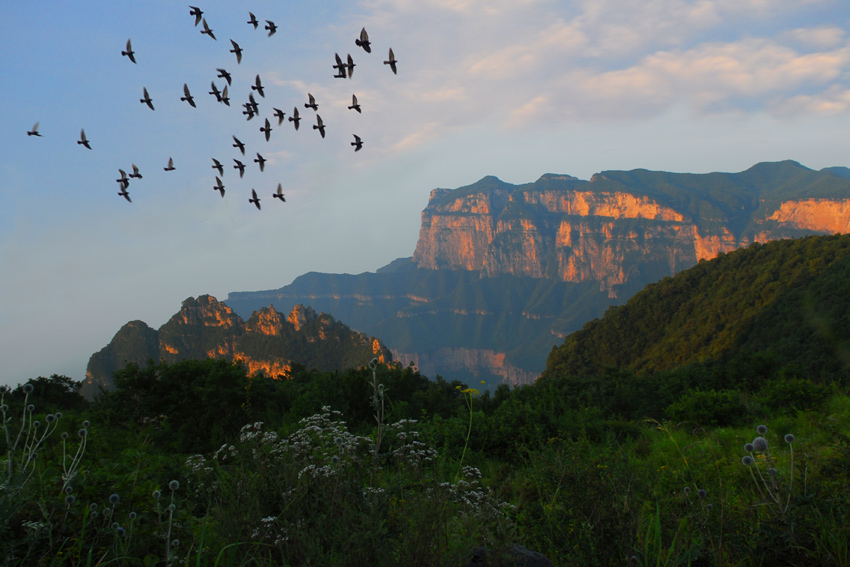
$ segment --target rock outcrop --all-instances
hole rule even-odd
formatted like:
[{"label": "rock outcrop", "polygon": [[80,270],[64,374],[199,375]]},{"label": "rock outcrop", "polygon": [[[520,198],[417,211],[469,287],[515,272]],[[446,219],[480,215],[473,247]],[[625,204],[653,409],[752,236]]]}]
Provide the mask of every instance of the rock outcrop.
[{"label": "rock outcrop", "polygon": [[641,170],[600,172],[587,181],[567,175],[544,175],[534,183],[516,186],[488,176],[465,188],[433,190],[423,214],[419,238],[412,258],[396,260],[374,274],[307,274],[278,290],[231,293],[226,302],[242,314],[271,303],[283,311],[304,302],[342,318],[358,330],[382,337],[401,359],[415,364],[426,374],[439,374],[447,378],[471,379],[487,373],[510,383],[527,383],[543,370],[548,352],[565,336],[650,284],[720,254],[761,241],[850,231],[850,173],[839,167],[816,172],[792,161],[758,164],[740,173],[682,174]]},{"label": "rock outcrop", "polygon": [[184,300],[180,311],[156,331],[141,321],[132,321],[123,326],[108,345],[90,357],[82,392],[89,399],[93,399],[101,389],[113,388],[112,374],[129,363],[145,364],[150,360],[172,363],[191,359],[218,358],[242,362],[251,374],[261,373],[273,377],[287,379],[294,363],[324,371],[363,366],[375,357],[384,362],[392,362],[392,354],[378,339],[354,331],[331,316],[302,305],[295,305],[287,317],[270,306],[254,311],[246,322],[229,306],[208,295]]}]

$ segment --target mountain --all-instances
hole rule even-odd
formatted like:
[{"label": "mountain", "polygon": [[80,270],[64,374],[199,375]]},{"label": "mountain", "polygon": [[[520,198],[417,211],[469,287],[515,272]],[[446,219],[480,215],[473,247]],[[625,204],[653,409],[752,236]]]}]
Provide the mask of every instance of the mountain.
[{"label": "mountain", "polygon": [[670,371],[683,366],[727,361],[744,353],[770,352],[779,367],[793,365],[795,373],[819,382],[847,381],[850,373],[850,235],[833,235],[778,241],[762,245],[756,244],[699,264],[672,277],[651,285],[635,295],[624,305],[610,308],[601,319],[595,319],[567,338],[561,346],[551,352],[542,377],[600,375],[610,370],[627,370],[639,375]]},{"label": "mountain", "polygon": [[240,360],[247,366],[250,375],[261,371],[268,376],[287,376],[294,364],[325,371],[364,366],[375,356],[385,363],[392,360],[391,351],[377,339],[354,331],[331,316],[302,305],[294,306],[287,317],[270,306],[257,310],[245,321],[227,305],[208,295],[201,295],[197,299],[190,297],[184,301],[179,312],[156,331],[141,321],[131,321],[122,327],[107,346],[91,356],[82,390],[84,396],[92,400],[101,388],[111,389],[113,372],[132,362],[143,365],[150,359],[172,363],[187,360],[222,358],[229,361]]},{"label": "mountain", "polygon": [[692,174],[649,171],[602,171],[586,181],[567,175],[545,174],[533,183],[513,185],[488,176],[465,188],[433,190],[422,214],[420,233],[412,258],[398,259],[372,274],[306,274],[277,290],[230,293],[225,302],[243,316],[269,303],[283,312],[298,304],[308,304],[345,320],[356,329],[382,338],[403,365],[413,361],[425,375],[528,384],[544,369],[548,352],[570,333],[653,282],[716,256],[753,243],[816,234],[845,233],[850,225],[850,181],[843,167],[814,171],[793,161],[758,164],[740,173]]}]

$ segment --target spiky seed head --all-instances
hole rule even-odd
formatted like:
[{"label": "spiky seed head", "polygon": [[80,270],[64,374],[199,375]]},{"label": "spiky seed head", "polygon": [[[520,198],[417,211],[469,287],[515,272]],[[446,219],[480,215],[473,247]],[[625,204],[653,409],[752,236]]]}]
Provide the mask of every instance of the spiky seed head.
[{"label": "spiky seed head", "polygon": [[167,508],[167,511],[172,512],[173,512],[176,510],[176,506],[174,504],[170,504]]},{"label": "spiky seed head", "polygon": [[332,463],[337,464],[339,460],[339,457],[335,455],[331,458]]},{"label": "spiky seed head", "polygon": [[49,415],[45,416],[45,421],[48,423],[53,423],[56,419],[56,418],[54,414],[47,414]]},{"label": "spiky seed head", "polygon": [[171,481],[170,481],[168,486],[171,491],[176,491],[178,490],[180,485],[178,481],[177,480],[173,480]]},{"label": "spiky seed head", "polygon": [[754,447],[752,443],[746,443],[743,448],[744,451],[750,453],[754,451]]},{"label": "spiky seed head", "polygon": [[62,418],[63,415],[62,412],[57,412],[55,415],[55,416],[57,420]]},{"label": "spiky seed head", "polygon": [[689,494],[691,492],[691,488],[689,486],[685,486],[683,490],[685,494]]},{"label": "spiky seed head", "polygon": [[712,510],[713,506],[714,505],[710,503],[706,505],[707,510],[710,511]]},{"label": "spiky seed head", "polygon": [[71,494],[73,491],[73,487],[71,486],[66,486],[64,490],[65,490],[66,494]]},{"label": "spiky seed head", "polygon": [[705,499],[707,495],[707,492],[703,489],[699,489],[697,493],[700,499]]},{"label": "spiky seed head", "polygon": [[137,516],[137,514],[133,511],[131,511],[128,516],[130,520],[134,520]]},{"label": "spiky seed head", "polygon": [[34,388],[32,384],[26,383],[23,387],[23,391],[25,394],[29,394],[33,392]]},{"label": "spiky seed head", "polygon": [[171,546],[177,548],[175,547],[179,547],[180,543],[179,539],[175,539],[171,541]]},{"label": "spiky seed head", "polygon": [[767,451],[768,447],[768,441],[763,437],[756,437],[752,442],[753,447],[754,451],[763,452]]},{"label": "spiky seed head", "polygon": [[120,526],[117,522],[113,522],[111,525],[111,527],[113,530],[117,530]]},{"label": "spiky seed head", "polygon": [[75,497],[72,495],[70,494],[65,497],[65,501],[66,505],[70,506],[71,505],[75,502]]},{"label": "spiky seed head", "polygon": [[776,469],[772,467],[767,471],[770,476],[775,476],[777,473],[777,469]]},{"label": "spiky seed head", "polygon": [[784,436],[784,439],[786,443],[791,444],[795,441],[795,437],[794,435],[789,433]]},{"label": "spiky seed head", "polygon": [[29,412],[33,412],[35,408],[36,407],[32,404],[29,404],[27,407],[27,411]]},{"label": "spiky seed head", "polygon": [[82,424],[82,425],[84,428],[88,428],[90,425],[90,421],[86,420],[84,420]]},{"label": "spiky seed head", "polygon": [[109,496],[109,500],[111,504],[115,505],[119,502],[120,498],[118,494],[113,494]]},{"label": "spiky seed head", "polygon": [[94,502],[89,505],[89,509],[92,511],[96,511],[98,507],[97,503],[94,503]]},{"label": "spiky seed head", "polygon": [[33,427],[38,428],[39,428],[41,424],[40,421],[37,420],[33,422]]},{"label": "spiky seed head", "polygon": [[160,498],[161,494],[162,493],[158,490],[154,490],[152,493],[152,497],[156,500],[157,500]]},{"label": "spiky seed head", "polygon": [[69,435],[67,432],[63,432],[61,435],[61,438],[64,440],[68,439]]},{"label": "spiky seed head", "polygon": [[749,455],[747,455],[742,458],[742,464],[746,466],[750,466],[754,463],[754,459]]},{"label": "spiky seed head", "polygon": [[87,434],[87,430],[84,428],[79,430],[78,431],[78,436],[81,438],[85,438]]},{"label": "spiky seed head", "polygon": [[758,425],[760,426],[757,426],[756,430],[760,435],[764,435],[767,431],[768,430],[767,426],[763,425]]},{"label": "spiky seed head", "polygon": [[108,507],[106,507],[103,509],[103,513],[105,517],[111,517],[112,515],[112,509]]},{"label": "spiky seed head", "polygon": [[120,537],[122,537],[125,535],[125,531],[123,527],[119,526],[116,531],[117,531],[117,535]]}]

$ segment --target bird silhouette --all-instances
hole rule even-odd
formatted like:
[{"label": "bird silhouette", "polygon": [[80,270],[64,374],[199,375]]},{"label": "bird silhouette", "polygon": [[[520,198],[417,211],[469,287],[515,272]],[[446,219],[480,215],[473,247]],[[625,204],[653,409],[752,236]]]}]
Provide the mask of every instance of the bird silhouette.
[{"label": "bird silhouette", "polygon": [[147,105],[151,110],[155,110],[151,99],[146,88],[144,86],[143,89],[143,98],[139,100],[142,103],[147,104]]},{"label": "bird silhouette", "polygon": [[317,120],[317,124],[313,125],[313,129],[315,129],[319,131],[323,139],[325,136],[325,126],[322,120],[320,115],[316,115]]},{"label": "bird silhouette", "polygon": [[222,182],[220,178],[216,175],[216,185],[212,189],[220,191],[221,197],[224,197],[225,191],[225,187]]},{"label": "bird silhouette", "polygon": [[126,45],[126,51],[122,51],[122,56],[126,56],[132,61],[130,62],[136,63],[136,60],[134,56],[134,51],[132,50],[131,41],[132,40],[128,39]]},{"label": "bird silhouette", "polygon": [[299,129],[300,122],[300,118],[298,108],[294,107],[292,115],[287,119],[291,122],[292,122],[296,131]]},{"label": "bird silhouette", "polygon": [[259,165],[260,172],[264,171],[264,165],[267,160],[262,156],[260,155],[262,154],[256,153],[257,157],[253,161]]},{"label": "bird silhouette", "polygon": [[242,154],[243,156],[245,153],[245,145],[239,139],[234,136],[232,136],[234,141],[233,147],[238,148]]},{"label": "bird silhouette", "polygon": [[218,102],[222,102],[222,95],[221,93],[216,86],[213,81],[212,83],[211,81],[211,86],[212,90],[207,94],[214,95],[216,99]]},{"label": "bird silhouette", "polygon": [[350,144],[355,147],[355,152],[359,151],[363,147],[363,143],[361,139],[358,135],[354,134],[353,136],[354,136],[355,141]]},{"label": "bird silhouette", "polygon": [[348,53],[347,60],[347,64],[348,78],[352,78],[354,70],[354,68],[356,65],[353,60],[352,56]]},{"label": "bird silhouette", "polygon": [[346,108],[355,110],[359,113],[362,113],[360,105],[357,98],[355,94],[352,94],[352,104]]},{"label": "bird silhouette", "polygon": [[126,190],[129,185],[129,179],[126,173],[123,169],[119,169],[120,178],[115,180],[120,184],[122,190]]},{"label": "bird silhouette", "polygon": [[264,97],[264,88],[261,83],[261,80],[259,74],[257,74],[255,80],[255,84],[251,86],[251,90],[256,90],[261,97]]},{"label": "bird silhouette", "polygon": [[127,176],[131,178],[142,179],[143,177],[140,173],[139,169],[135,164],[131,164],[132,170],[133,168],[133,173]]},{"label": "bird silhouette", "polygon": [[305,103],[305,108],[311,108],[315,111],[317,111],[318,107],[318,106],[313,95],[309,93],[308,94],[308,103]]},{"label": "bird silhouette", "polygon": [[188,102],[188,104],[194,108],[196,108],[196,105],[192,96],[186,83],[184,83],[183,88],[184,96],[179,100]]},{"label": "bird silhouette", "polygon": [[274,116],[278,119],[278,126],[280,126],[284,120],[285,114],[283,111],[277,108],[273,108],[274,112]]},{"label": "bird silhouette", "polygon": [[127,186],[122,186],[121,190],[118,193],[118,195],[123,196],[127,201],[132,203],[131,199],[127,190]]},{"label": "bird silhouette", "polygon": [[257,102],[254,98],[252,93],[250,94],[249,95],[249,103],[251,106],[254,113],[255,114],[259,114],[259,106]]},{"label": "bird silhouette", "polygon": [[228,85],[232,85],[232,78],[231,74],[224,69],[220,68],[216,69],[219,74],[217,76],[218,78],[222,78],[226,80],[228,84]]},{"label": "bird silhouette", "polygon": [[173,159],[172,157],[169,157],[168,164],[164,169],[164,171],[171,171],[175,170]]},{"label": "bird silhouette", "polygon": [[240,178],[242,178],[244,174],[245,169],[245,165],[240,161],[234,158],[235,166],[234,164],[234,169],[238,169],[240,174]]},{"label": "bird silhouette", "polygon": [[394,56],[392,48],[389,48],[388,60],[383,62],[384,64],[389,65],[393,73],[397,75],[397,61]]},{"label": "bird silhouette", "polygon": [[242,105],[245,109],[242,113],[242,114],[247,116],[247,120],[251,120],[256,114],[250,102],[247,102]]},{"label": "bird silhouette", "polygon": [[277,198],[281,200],[281,202],[285,202],[285,198],[284,195],[282,191],[282,185],[279,183],[277,187],[277,192],[272,194],[273,198]]},{"label": "bird silhouette", "polygon": [[364,26],[361,30],[360,34],[359,39],[355,39],[355,44],[363,48],[367,53],[371,53],[370,41],[367,33]]},{"label": "bird silhouette", "polygon": [[258,28],[259,21],[258,21],[253,13],[249,12],[249,19],[248,24],[253,25],[254,29]]},{"label": "bird silhouette", "polygon": [[87,139],[84,130],[85,129],[81,129],[80,138],[80,140],[76,142],[80,145],[82,145],[91,150],[92,149],[88,140]]},{"label": "bird silhouette", "polygon": [[33,126],[31,130],[27,132],[28,137],[29,136],[34,136],[41,137],[41,135],[38,131],[39,126],[39,122],[36,122]]},{"label": "bird silhouette", "polygon": [[259,211],[261,208],[260,204],[260,200],[255,190],[252,187],[252,198],[248,200],[250,201],[248,202],[255,204],[255,205]]},{"label": "bird silhouette", "polygon": [[230,106],[230,99],[228,93],[228,85],[225,85],[221,93],[221,102],[223,102],[226,106]]},{"label": "bird silhouette", "polygon": [[347,78],[346,69],[346,64],[342,60],[338,53],[335,53],[335,58],[336,62],[332,67],[338,71],[334,76],[336,78]]},{"label": "bird silhouette", "polygon": [[277,27],[274,22],[273,22],[269,20],[265,20],[267,24],[264,28],[264,29],[269,31],[268,36],[270,37],[276,32],[277,28]]},{"label": "bird silhouette", "polygon": [[205,19],[205,18],[202,20],[203,24],[203,28],[200,33],[203,34],[209,35],[213,40],[217,40],[214,34],[212,29],[210,28],[209,27]]},{"label": "bird silhouette", "polygon": [[212,167],[213,169],[217,169],[219,171],[219,175],[223,176],[223,170],[224,172],[223,166],[220,161],[214,158],[211,158],[214,163]]},{"label": "bird silhouette", "polygon": [[260,128],[260,131],[264,133],[266,141],[268,142],[270,138],[270,133],[272,129],[270,125],[270,121],[266,117],[264,126]]},{"label": "bird silhouette", "polygon": [[195,18],[195,24],[193,25],[197,26],[201,21],[201,20],[203,13],[198,7],[190,6],[190,15],[194,16]]},{"label": "bird silhouette", "polygon": [[236,55],[237,64],[241,64],[242,54],[243,50],[234,40],[230,39],[230,41],[233,47],[230,52]]}]

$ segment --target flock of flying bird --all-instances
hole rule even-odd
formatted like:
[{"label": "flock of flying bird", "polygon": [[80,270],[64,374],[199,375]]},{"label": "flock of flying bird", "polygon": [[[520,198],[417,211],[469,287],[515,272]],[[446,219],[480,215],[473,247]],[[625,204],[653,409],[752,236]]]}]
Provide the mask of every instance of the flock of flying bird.
[{"label": "flock of flying bird", "polygon": [[[223,88],[219,89],[213,80],[208,94],[213,95],[218,102],[230,107],[229,88],[232,84],[232,74],[222,68],[217,68],[217,78],[225,80]],[[133,173],[127,174],[125,170],[119,168],[119,195],[132,203],[128,190],[131,179],[143,179],[137,164],[131,164]],[[335,78],[352,78],[356,64],[349,53],[345,61],[336,53],[333,67],[336,71]],[[189,6],[195,26],[202,25],[200,33],[217,40],[201,10],[194,6]],[[303,107],[314,110],[316,121],[313,127],[324,139],[326,126],[318,112],[318,104],[311,93],[307,93],[307,101]],[[242,113],[249,121],[260,115],[259,104],[251,91],[248,101],[241,106],[245,109]],[[218,159],[212,158],[212,168],[218,172],[213,189],[225,196],[225,187],[221,179],[224,175],[224,166]],[[364,27],[354,43],[367,53],[371,53],[371,42]],[[196,103],[188,85],[184,82],[182,101],[197,109]],[[137,63],[131,40],[127,39],[125,50],[120,53],[133,63]],[[237,64],[241,64],[243,50],[235,40],[229,39],[232,47],[229,51],[235,55]],[[297,105],[288,118],[297,132],[302,119]],[[270,119],[265,117],[263,126],[259,128],[268,143],[273,128]],[[251,87],[261,98],[265,98],[265,91],[258,73]],[[153,101],[146,87],[143,87],[140,102],[155,111]],[[392,48],[389,48],[388,58],[384,63],[397,75],[397,63]],[[277,118],[277,126],[282,126],[287,114],[278,108],[273,108],[273,118]],[[264,28],[270,38],[278,30],[273,21],[266,19]],[[92,146],[82,128],[77,143],[90,150]],[[234,135],[232,146],[245,156],[245,144]],[[352,104],[346,107],[359,113],[363,112],[356,95],[352,93]],[[246,164],[235,158],[233,168],[239,171],[240,179],[245,174]],[[359,135],[353,134],[354,140],[351,144],[356,152],[363,148],[363,142]],[[254,161],[263,172],[267,160],[257,151]],[[272,197],[285,202],[282,186],[279,182]],[[250,12],[247,24],[258,30],[260,21]],[[252,187],[250,202],[260,209],[260,198]],[[41,137],[38,121],[26,135]],[[167,166],[163,168],[166,172],[175,170],[173,158],[169,157]]]}]

